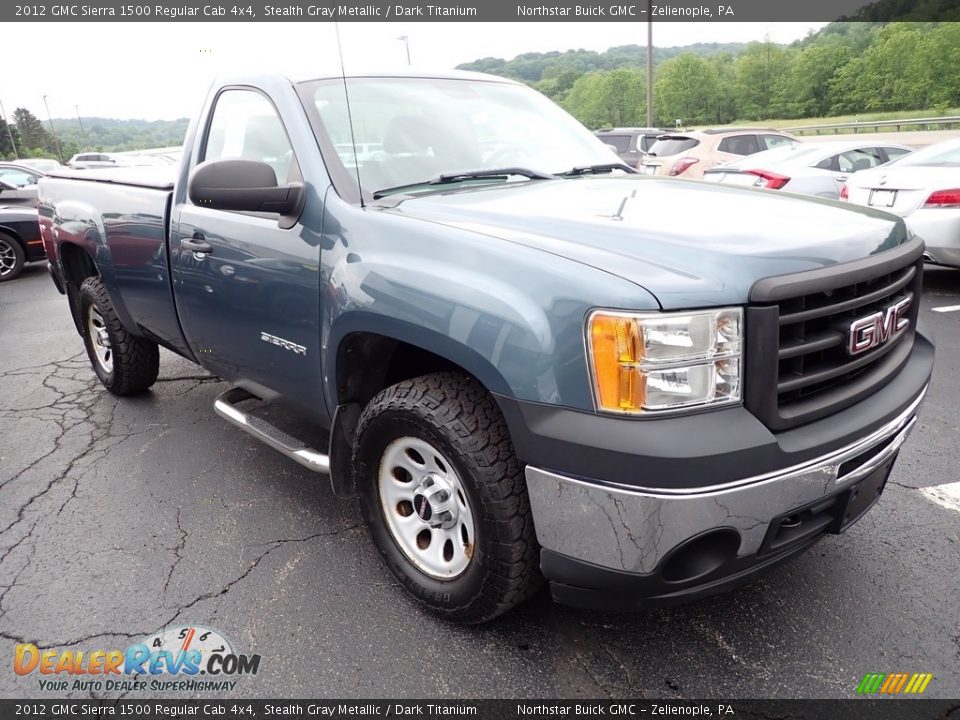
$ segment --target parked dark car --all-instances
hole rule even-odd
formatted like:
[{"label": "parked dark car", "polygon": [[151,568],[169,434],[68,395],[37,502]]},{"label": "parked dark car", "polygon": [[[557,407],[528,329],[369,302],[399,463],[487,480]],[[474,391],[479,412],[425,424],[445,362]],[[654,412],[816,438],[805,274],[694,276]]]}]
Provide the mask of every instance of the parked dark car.
[{"label": "parked dark car", "polygon": [[16,163],[0,162],[0,205],[8,206],[13,205],[23,205],[35,207],[37,202],[37,182],[46,174],[36,169]]},{"label": "parked dark car", "polygon": [[643,155],[647,153],[659,136],[669,131],[657,128],[603,128],[593,133],[605,143],[614,147],[621,160],[632,167],[636,167],[641,160]]},{"label": "parked dark car", "polygon": [[44,259],[45,255],[39,228],[37,211],[35,207],[22,206],[0,206],[0,282],[11,280],[20,275],[26,263]]}]

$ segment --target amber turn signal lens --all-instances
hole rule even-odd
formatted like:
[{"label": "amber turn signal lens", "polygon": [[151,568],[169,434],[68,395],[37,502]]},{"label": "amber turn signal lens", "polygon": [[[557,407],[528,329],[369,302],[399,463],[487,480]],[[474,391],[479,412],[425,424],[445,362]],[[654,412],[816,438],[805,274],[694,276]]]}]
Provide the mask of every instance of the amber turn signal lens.
[{"label": "amber turn signal lens", "polygon": [[624,411],[642,409],[645,383],[643,376],[633,364],[639,362],[642,353],[640,333],[634,318],[599,314],[595,314],[591,319],[590,328],[591,348],[599,406],[603,409]]}]

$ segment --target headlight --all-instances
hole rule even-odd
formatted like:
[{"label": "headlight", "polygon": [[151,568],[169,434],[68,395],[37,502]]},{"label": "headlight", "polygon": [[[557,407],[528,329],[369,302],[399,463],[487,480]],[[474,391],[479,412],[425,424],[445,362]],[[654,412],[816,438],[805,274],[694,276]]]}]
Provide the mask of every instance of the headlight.
[{"label": "headlight", "polygon": [[595,311],[588,317],[587,336],[596,403],[599,410],[633,414],[700,406],[737,403],[741,398],[741,367],[742,311],[739,307],[713,310],[673,313],[625,313],[613,311]]}]

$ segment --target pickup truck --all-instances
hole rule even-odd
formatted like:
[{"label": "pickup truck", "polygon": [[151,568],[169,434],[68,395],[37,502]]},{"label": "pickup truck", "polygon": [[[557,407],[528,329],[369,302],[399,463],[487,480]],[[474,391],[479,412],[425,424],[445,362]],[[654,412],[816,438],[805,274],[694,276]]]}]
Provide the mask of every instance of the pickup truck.
[{"label": "pickup truck", "polygon": [[635,173],[572,117],[526,86],[481,74],[404,74],[227,78],[215,84],[186,136],[182,165],[167,177],[163,168],[91,170],[41,181],[38,212],[53,281],[65,296],[97,377],[116,396],[146,391],[157,378],[160,346],[196,363],[230,384],[214,403],[217,414],[306,467],[330,477],[334,494],[357,497],[375,545],[400,584],[432,612],[467,624],[486,621],[522,602],[546,580],[556,601],[581,607],[631,609],[688,601],[744,583],[857,521],[876,501],[915,419],[932,371],[934,348],[918,321],[923,246],[896,216],[828,201]]}]

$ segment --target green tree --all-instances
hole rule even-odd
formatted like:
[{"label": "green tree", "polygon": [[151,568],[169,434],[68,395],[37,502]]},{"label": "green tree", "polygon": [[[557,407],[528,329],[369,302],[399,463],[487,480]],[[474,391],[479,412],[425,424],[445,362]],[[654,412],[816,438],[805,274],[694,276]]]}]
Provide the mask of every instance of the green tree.
[{"label": "green tree", "polygon": [[7,123],[5,119],[0,118],[0,158],[7,159],[12,159],[16,157],[17,153],[10,139],[11,133],[17,150],[21,147],[22,141],[19,136],[19,133],[16,127]]},{"label": "green tree", "polygon": [[45,129],[41,121],[28,110],[24,108],[16,108],[13,113],[13,118],[23,144],[27,148],[53,148],[53,139],[49,132]]},{"label": "green tree", "polygon": [[930,105],[943,113],[949,108],[960,106],[960,22],[943,22],[930,32],[924,47],[924,56],[920,61],[932,70],[930,74],[937,79],[929,89],[928,94]]},{"label": "green tree", "polygon": [[646,72],[637,68],[619,68],[605,74],[601,88],[601,105],[604,110],[607,122],[613,126],[630,126],[639,125],[645,122],[646,108]]},{"label": "green tree", "polygon": [[596,72],[585,75],[576,80],[562,102],[563,107],[588,127],[595,128],[606,126],[633,126],[645,123],[646,106],[645,97],[646,75],[644,71],[638,68],[620,68],[607,72]]},{"label": "green tree", "polygon": [[908,23],[892,23],[881,29],[875,36],[874,42],[859,56],[852,59],[837,73],[832,89],[835,100],[831,110],[836,113],[917,109],[927,107],[936,86],[942,81],[941,68],[930,63],[931,45],[930,34]]},{"label": "green tree", "polygon": [[713,108],[711,121],[720,124],[730,123],[738,118],[738,99],[736,89],[736,74],[733,54],[728,52],[722,52],[710,57],[710,63],[716,72],[718,85],[718,89]]},{"label": "green tree", "polygon": [[655,101],[654,106],[658,124],[672,126],[677,118],[687,125],[693,124],[708,123],[714,121],[720,89],[717,69],[705,60],[691,53],[686,53],[664,63],[658,70],[658,76],[655,82]]},{"label": "green tree", "polygon": [[746,49],[736,60],[736,92],[739,104],[739,114],[741,118],[753,120],[774,117],[774,101],[778,90],[781,86],[783,77],[789,66],[788,54],[782,47],[770,41],[749,43]]},{"label": "green tree", "polygon": [[827,36],[822,41],[806,46],[794,57],[779,95],[779,103],[785,117],[813,117],[826,115],[836,100],[832,92],[834,80],[845,65],[850,62],[854,52],[838,38],[834,36]]}]

